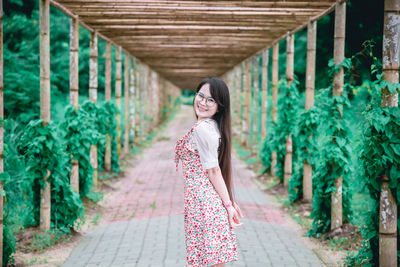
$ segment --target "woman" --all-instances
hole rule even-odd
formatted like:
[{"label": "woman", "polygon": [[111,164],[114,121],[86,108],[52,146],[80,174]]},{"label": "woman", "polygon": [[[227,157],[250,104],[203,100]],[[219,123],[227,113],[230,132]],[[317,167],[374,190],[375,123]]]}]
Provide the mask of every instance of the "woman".
[{"label": "woman", "polygon": [[184,215],[187,257],[187,266],[208,266],[223,267],[224,263],[237,260],[236,236],[233,230],[240,225],[239,217],[243,217],[239,207],[234,201],[232,191],[231,166],[231,127],[229,90],[225,83],[217,78],[207,78],[201,82],[197,88],[193,104],[197,121],[187,134],[177,141],[175,149],[175,160],[177,171],[179,159],[182,159],[182,166],[185,177],[185,210]]}]

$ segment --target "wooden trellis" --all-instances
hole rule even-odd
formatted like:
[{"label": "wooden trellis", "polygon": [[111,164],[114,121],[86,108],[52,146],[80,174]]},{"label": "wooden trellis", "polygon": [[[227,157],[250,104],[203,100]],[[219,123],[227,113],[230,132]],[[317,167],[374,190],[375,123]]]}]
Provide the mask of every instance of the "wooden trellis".
[{"label": "wooden trellis", "polygon": [[[159,122],[162,103],[172,104],[165,92],[175,97],[177,87],[184,89],[193,89],[204,77],[230,74],[230,84],[234,83],[234,112],[241,118],[238,122],[241,142],[248,146],[251,126],[251,111],[252,59],[263,52],[262,85],[258,84],[258,77],[252,82],[256,89],[262,88],[262,137],[266,136],[265,122],[266,118],[268,49],[272,46],[272,120],[276,124],[277,112],[277,96],[279,41],[288,36],[288,62],[287,76],[289,83],[293,76],[293,55],[292,44],[295,32],[307,26],[308,34],[306,110],[313,106],[313,98],[315,67],[315,46],[316,20],[335,9],[335,64],[342,62],[344,54],[345,13],[345,0],[306,1],[288,0],[251,1],[229,0],[218,1],[152,0],[147,1],[131,0],[57,0],[40,0],[40,118],[50,122],[50,79],[49,2],[71,17],[71,77],[70,81],[71,103],[78,107],[78,25],[82,25],[91,32],[90,75],[90,100],[97,103],[97,61],[97,36],[106,40],[106,57],[105,86],[106,100],[111,100],[111,46],[116,47],[116,76],[115,93],[117,106],[121,109],[121,54],[124,53],[125,105],[124,154],[128,152],[129,132],[133,133],[136,142],[140,142]],[[380,232],[382,248],[381,263],[396,265],[396,252],[397,225],[395,218],[389,228],[381,227]],[[388,60],[383,62],[384,79],[398,83],[398,56],[392,50],[399,45],[390,29],[383,34],[389,45],[383,49]],[[41,191],[40,228],[47,231],[50,226],[50,185],[46,180],[51,173],[47,171],[45,188]],[[341,176],[336,179],[337,193],[332,196],[332,228],[342,225],[341,204]],[[0,118],[3,118],[3,92],[2,1],[0,0]],[[311,167],[304,161],[304,199],[310,201],[312,196]],[[386,0],[385,11],[385,24],[390,25],[393,14],[399,14],[399,0]],[[333,95],[340,95],[343,90],[343,71],[335,75]],[[382,106],[398,106],[398,96],[385,94],[382,99]],[[111,140],[108,136],[105,154],[105,170],[111,170]],[[97,181],[97,149],[95,145],[91,149],[91,161],[95,170],[94,180]],[[0,172],[3,172],[3,123],[0,129]],[[74,177],[80,169],[72,168],[71,182],[78,191],[79,184]],[[381,207],[397,211],[394,200],[389,198],[391,207]],[[0,227],[3,225],[2,212],[2,197],[0,197]],[[276,163],[276,153],[272,151],[272,172]],[[287,176],[291,173],[291,160],[287,159]],[[118,133],[121,133],[121,117],[117,115]],[[390,193],[384,180],[382,190]],[[2,232],[0,228],[0,251],[2,251]],[[144,118],[154,118],[150,123]],[[73,166],[79,166],[77,161],[73,161]],[[122,143],[118,142],[118,153]]]},{"label": "wooden trellis", "polygon": [[[397,205],[389,187],[388,177],[382,176],[382,188],[380,198],[379,241],[379,266],[397,266]],[[395,83],[399,83],[399,27],[398,22],[400,15],[400,0],[385,0],[383,48],[383,79]],[[318,18],[316,17],[309,21],[307,26],[308,30],[306,84],[306,98],[305,109],[310,109],[314,104],[315,63],[316,53],[316,22]],[[334,61],[336,66],[344,60],[346,1],[336,1],[335,6]],[[342,226],[342,182],[342,176],[335,178],[336,191],[332,193],[331,214],[331,230]],[[276,106],[277,96],[279,41],[284,38],[280,38],[267,48],[272,47],[272,105],[271,109],[272,123],[276,124],[277,112]],[[251,151],[243,132],[253,126],[247,126],[251,118],[247,117],[248,111],[247,104],[252,101],[248,99],[248,92],[250,85],[245,83],[243,99],[237,99],[236,95],[234,100],[240,102],[238,106],[245,105],[244,117],[237,124],[246,126],[241,128],[240,137],[241,143],[246,145]],[[303,177],[303,199],[309,203],[312,199],[312,169],[308,162],[304,160]],[[293,36],[302,26],[288,32],[287,45],[287,80],[289,84],[293,79]],[[392,94],[386,89],[382,95],[382,107],[398,107],[398,94]],[[333,95],[341,95],[343,91],[343,67],[334,75],[333,88]],[[291,149],[288,149],[288,141],[286,150],[284,182],[287,185],[287,178],[290,177],[292,165],[291,158]],[[251,58],[258,56],[258,52],[241,62],[223,77],[234,75],[239,66],[246,67]],[[276,152],[273,151],[271,157],[271,174],[274,175],[276,162]],[[247,79],[247,74],[245,70],[243,78]],[[263,123],[267,120],[263,116]],[[263,71],[268,69],[263,66]],[[230,87],[236,87],[231,83]],[[267,98],[263,96],[263,101]]]},{"label": "wooden trellis", "polygon": [[[4,118],[4,108],[3,97],[4,93],[3,76],[3,0],[0,0],[0,119],[3,120]],[[0,266],[4,265],[3,264],[3,231],[4,227],[3,226],[3,194],[0,194]],[[0,124],[0,172],[3,173],[4,171],[4,159],[3,161],[4,153],[4,124],[2,121]],[[4,188],[3,181],[0,181],[0,192],[3,192]]]},{"label": "wooden trellis", "polygon": [[111,40],[145,63],[160,75],[165,77],[180,88],[193,90],[203,77],[222,75],[240,62],[285,36],[287,32],[307,24],[311,19],[322,16],[334,8],[335,0],[311,1],[282,0],[256,1],[223,0],[219,1],[151,0],[147,1],[131,0],[96,0],[92,1],[78,0],[51,0],[51,3],[78,16],[82,22]]}]

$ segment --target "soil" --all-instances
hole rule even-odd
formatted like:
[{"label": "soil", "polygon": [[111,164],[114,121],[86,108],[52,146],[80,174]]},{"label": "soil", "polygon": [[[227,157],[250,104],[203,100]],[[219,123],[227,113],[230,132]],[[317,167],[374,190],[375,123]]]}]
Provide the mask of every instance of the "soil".
[{"label": "soil", "polygon": [[[32,227],[26,228],[15,236],[17,242],[16,251],[13,256],[14,261],[10,261],[7,267],[20,267],[31,266],[38,267],[61,266],[84,235],[94,227],[101,224],[104,210],[101,204],[101,201],[97,203],[85,197],[82,201],[85,208],[85,221],[80,223],[79,227],[75,227],[75,229],[71,229],[71,234],[68,236],[62,236],[61,241],[49,247],[40,250],[38,246],[34,244],[34,236],[44,234],[38,227]],[[105,197],[108,193],[119,189],[113,186],[118,181],[124,177],[124,171],[115,176],[104,180],[99,180],[97,192],[98,191],[102,192]],[[135,162],[130,155],[128,158],[121,160],[121,168],[124,169],[128,162]],[[111,173],[103,172],[98,174],[101,176],[112,176]]]},{"label": "soil", "polygon": [[343,226],[335,229],[323,234],[317,238],[305,237],[312,224],[312,220],[310,216],[312,210],[312,206],[310,202],[297,201],[289,206],[287,199],[288,197],[287,188],[279,183],[275,184],[271,180],[276,180],[269,176],[265,175],[260,177],[256,180],[263,186],[263,191],[279,200],[280,204],[280,208],[286,212],[290,218],[291,226],[298,231],[303,238],[303,242],[308,243],[311,247],[315,248],[314,252],[320,257],[325,257],[324,261],[336,266],[342,266],[347,254],[347,252],[355,252],[361,246],[362,238],[358,230],[358,226],[352,225],[348,223],[343,224]]},{"label": "soil", "polygon": [[262,173],[263,168],[261,162],[256,162],[248,166],[248,168],[254,170],[257,174],[256,182],[266,194],[270,201],[274,202],[283,210],[288,214],[287,219],[292,227],[294,229],[298,232],[304,242],[313,249],[314,252],[329,266],[342,266],[342,263],[346,257],[347,253],[357,251],[362,242],[362,238],[358,230],[358,226],[352,225],[348,223],[343,224],[343,226],[335,229],[323,234],[317,238],[311,238],[306,236],[307,233],[312,223],[310,216],[312,209],[311,203],[299,200],[288,206],[288,194],[287,187],[284,187],[283,184],[278,182],[277,179],[266,173]]}]

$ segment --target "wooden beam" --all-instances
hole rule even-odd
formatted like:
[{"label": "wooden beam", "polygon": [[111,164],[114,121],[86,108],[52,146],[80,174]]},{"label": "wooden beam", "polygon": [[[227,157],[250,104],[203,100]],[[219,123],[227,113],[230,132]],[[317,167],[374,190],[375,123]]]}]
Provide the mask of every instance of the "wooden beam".
[{"label": "wooden beam", "polygon": [[[313,21],[309,23],[307,30],[307,55],[306,78],[306,94],[305,109],[308,110],[314,105],[314,98],[315,76],[315,70],[316,48],[316,44],[317,22]],[[312,202],[312,167],[307,160],[304,160],[303,165],[303,201],[308,202]],[[312,136],[308,137],[312,139]]]},{"label": "wooden beam", "polygon": [[131,57],[130,58],[130,62],[131,66],[130,71],[130,89],[129,87],[130,93],[129,101],[130,103],[130,134],[135,140],[136,132],[136,121],[137,105],[136,100],[137,102],[137,93],[136,72],[136,63],[135,58]]},{"label": "wooden beam", "polygon": [[[286,72],[286,77],[289,87],[294,80],[294,34],[292,33],[287,36],[286,55],[287,53]],[[287,138],[285,146],[285,150],[284,169],[284,186],[288,188],[288,185],[289,179],[292,174],[292,138],[290,134]]]},{"label": "wooden beam", "polygon": [[129,5],[130,6],[147,6],[151,7],[162,6],[167,6],[165,5],[176,7],[184,6],[197,7],[222,7],[247,8],[245,7],[254,8],[308,8],[306,7],[313,8],[311,7],[324,8],[329,7],[334,0],[330,1],[284,1],[286,2],[278,1],[171,1],[167,0],[163,1],[130,1],[132,0],[124,1],[116,1],[110,2],[106,0],[102,1],[92,1],[88,2],[80,1],[67,1],[62,0],[58,1],[67,5],[84,6],[102,6],[107,5],[110,7],[116,7]]},{"label": "wooden beam", "polygon": [[[50,111],[50,35],[49,6],[49,0],[39,0],[39,12],[40,42],[40,118],[44,120],[46,125],[51,120]],[[48,180],[50,172],[47,168],[47,173],[44,179],[45,187],[41,189],[40,214],[40,229],[45,231],[50,229],[51,213],[51,186]]]},{"label": "wooden beam", "polygon": [[[77,111],[79,107],[79,20],[77,17],[70,20],[70,104],[74,106]],[[79,161],[73,158],[71,160],[72,167],[71,165],[70,182],[72,187],[75,191],[79,193]]]},{"label": "wooden beam", "polygon": [[262,87],[261,85],[262,93],[262,116],[261,120],[262,122],[261,131],[262,131],[261,135],[262,139],[266,138],[267,132],[267,118],[268,98],[268,75],[269,55],[269,48],[266,48],[262,54]]},{"label": "wooden beam", "polygon": [[[278,95],[277,88],[279,77],[279,42],[278,42],[273,45],[272,63],[272,98],[271,113],[273,125],[273,127],[275,127],[277,120],[277,101]],[[275,167],[277,163],[277,155],[276,151],[272,151],[271,156],[271,175],[274,176],[276,172]]]},{"label": "wooden beam", "polygon": [[117,129],[117,135],[116,139],[117,143],[117,154],[121,156],[121,137],[120,139],[121,133],[121,90],[122,80],[121,82],[122,72],[121,51],[122,50],[120,46],[116,47],[115,59],[116,63],[115,82],[115,100],[118,111],[116,115]]},{"label": "wooden beam", "polygon": [[130,97],[129,92],[130,87],[129,78],[130,77],[129,70],[129,60],[130,56],[129,55],[125,53],[124,64],[124,151],[123,156],[127,156],[129,152],[129,130],[130,126],[129,115],[129,106],[130,100],[129,102]]},{"label": "wooden beam", "polygon": [[[397,255],[397,240],[398,236],[397,225],[397,215],[398,209],[396,200],[393,196],[392,191],[389,186],[389,178],[385,174],[381,179],[380,205],[379,210],[379,266],[398,266]],[[400,42],[399,38],[400,4],[400,0],[385,0],[384,11],[383,40],[383,58],[382,62],[383,72],[383,80],[390,82],[392,84],[399,84],[399,48]],[[386,87],[381,94],[381,108],[394,108],[398,107],[398,93],[391,94]]]},{"label": "wooden beam", "polygon": [[[346,10],[346,2],[342,3],[337,2],[335,12],[335,20],[334,43],[334,61],[335,65],[340,64],[344,59],[345,34]],[[335,192],[332,192],[331,203],[331,228],[332,230],[342,226],[343,222],[342,205],[342,189],[343,177],[341,176],[335,179]],[[340,96],[343,91],[343,82],[344,74],[343,67],[339,68],[339,72],[334,74],[333,85],[333,96]]]},{"label": "wooden beam", "polygon": [[[3,59],[3,0],[0,0],[0,119],[2,120],[4,119],[4,81],[3,76],[4,78]],[[4,207],[4,200],[3,195],[0,195],[0,266],[3,266],[3,242],[4,220],[4,215],[3,211]],[[0,130],[0,173],[4,173],[4,123],[3,121],[0,124],[1,125]],[[2,192],[4,189],[4,182],[0,180],[0,191]]]},{"label": "wooden beam", "polygon": [[[111,43],[107,42],[106,43],[106,53],[105,74],[105,100],[107,101],[111,101],[111,66],[112,68],[111,61]],[[105,156],[104,163],[104,169],[107,171],[111,171],[111,137],[108,133],[107,137],[105,151],[104,158]]]},{"label": "wooden beam", "polygon": [[[89,98],[93,103],[97,104],[98,82],[98,37],[97,32],[90,32],[90,57],[89,88]],[[97,189],[98,183],[98,158],[97,145],[91,145],[90,152],[90,161],[93,168],[93,187]]]}]

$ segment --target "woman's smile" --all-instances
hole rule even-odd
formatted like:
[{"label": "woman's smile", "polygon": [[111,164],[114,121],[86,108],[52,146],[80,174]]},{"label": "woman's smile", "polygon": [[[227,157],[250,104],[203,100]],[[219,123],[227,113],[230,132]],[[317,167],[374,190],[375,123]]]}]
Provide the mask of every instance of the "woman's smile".
[{"label": "woman's smile", "polygon": [[[199,91],[200,96],[196,96],[194,100],[194,104],[196,115],[198,116],[198,120],[208,118],[212,118],[216,112],[218,107],[218,104],[214,103],[209,104],[208,100],[212,98],[211,95],[209,85],[210,84],[204,84]],[[211,100],[214,101],[216,100]]]}]

